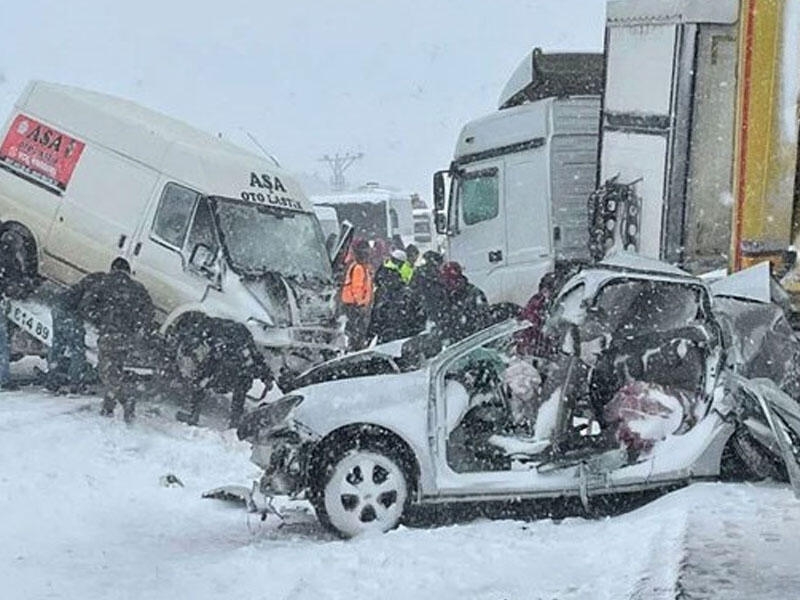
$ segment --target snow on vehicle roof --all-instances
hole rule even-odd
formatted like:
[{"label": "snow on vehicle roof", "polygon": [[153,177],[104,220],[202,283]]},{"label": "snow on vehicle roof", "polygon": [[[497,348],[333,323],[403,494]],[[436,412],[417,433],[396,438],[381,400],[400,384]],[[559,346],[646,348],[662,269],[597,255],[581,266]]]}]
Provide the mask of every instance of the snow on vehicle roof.
[{"label": "snow on vehicle roof", "polygon": [[373,188],[368,190],[330,194],[316,195],[310,196],[311,202],[316,205],[355,204],[360,204],[369,203],[376,204],[393,200],[410,200],[412,193],[384,189],[382,188]]},{"label": "snow on vehicle roof", "polygon": [[552,133],[548,116],[554,104],[584,105],[593,112],[599,111],[600,96],[572,96],[568,98],[547,98],[493,112],[466,123],[459,134],[455,151],[455,160],[459,161],[464,157],[495,149],[531,141],[537,138],[548,138]]},{"label": "snow on vehicle roof", "polygon": [[679,268],[664,262],[639,255],[631,252],[621,251],[612,254],[603,259],[597,266],[600,267],[606,266],[614,269],[621,269],[631,271],[655,273],[686,278],[695,278],[693,275]]},{"label": "snow on vehicle roof", "polygon": [[732,24],[738,20],[739,0],[610,0],[607,5],[607,20],[609,24],[621,24],[637,22],[648,23],[717,23]]},{"label": "snow on vehicle roof", "polygon": [[[56,116],[60,125],[74,128],[76,134],[93,137],[99,142],[110,147],[133,145],[128,140],[139,142],[136,137],[143,137],[148,142],[129,154],[134,155],[145,152],[148,144],[153,148],[153,152],[163,154],[162,143],[177,142],[201,148],[208,146],[233,152],[249,154],[261,161],[265,158],[232,143],[180,121],[125,99],[85,89],[43,81],[31,81],[17,103],[17,108],[29,112],[39,112],[46,118]],[[142,161],[152,164],[158,161],[150,159]],[[106,139],[113,135],[113,143]]]},{"label": "snow on vehicle roof", "polygon": [[42,81],[31,81],[18,100],[14,109],[64,130],[79,139],[100,145],[196,187],[203,193],[242,199],[244,193],[265,193],[277,174],[288,198],[293,201],[291,208],[307,211],[305,195],[291,176],[273,161],[185,123],[121,98],[84,89]]}]

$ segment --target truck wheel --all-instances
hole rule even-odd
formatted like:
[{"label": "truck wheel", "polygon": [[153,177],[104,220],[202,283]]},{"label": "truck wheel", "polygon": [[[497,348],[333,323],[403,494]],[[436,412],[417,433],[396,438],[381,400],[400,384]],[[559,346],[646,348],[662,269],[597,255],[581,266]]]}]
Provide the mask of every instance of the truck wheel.
[{"label": "truck wheel", "polygon": [[333,454],[321,471],[321,475],[312,492],[312,502],[320,522],[327,528],[347,539],[369,531],[385,532],[396,527],[407,512],[411,497],[409,479],[402,460],[377,440],[367,440],[361,443],[354,439],[352,445]]},{"label": "truck wheel", "polygon": [[19,298],[29,295],[38,286],[37,259],[36,247],[31,234],[23,227],[12,222],[0,232],[0,251],[9,254],[12,258],[17,276],[9,282],[7,290],[10,297]]}]

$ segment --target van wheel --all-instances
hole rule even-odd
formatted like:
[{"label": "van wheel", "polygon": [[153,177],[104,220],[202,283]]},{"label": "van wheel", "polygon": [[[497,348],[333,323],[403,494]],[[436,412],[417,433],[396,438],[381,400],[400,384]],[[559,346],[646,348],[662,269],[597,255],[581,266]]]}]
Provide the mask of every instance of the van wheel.
[{"label": "van wheel", "polygon": [[11,278],[7,283],[7,292],[10,297],[19,298],[29,295],[37,286],[39,282],[37,264],[37,256],[35,243],[30,233],[23,227],[12,222],[0,232],[0,252],[11,257],[13,270]]}]

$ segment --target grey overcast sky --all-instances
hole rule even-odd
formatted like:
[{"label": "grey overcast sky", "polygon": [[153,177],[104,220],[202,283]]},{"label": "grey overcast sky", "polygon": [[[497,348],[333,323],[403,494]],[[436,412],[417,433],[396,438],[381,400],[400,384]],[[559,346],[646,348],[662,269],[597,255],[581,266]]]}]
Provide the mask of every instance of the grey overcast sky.
[{"label": "grey overcast sky", "polygon": [[252,148],[244,131],[251,131],[291,172],[328,175],[327,167],[316,160],[323,154],[348,151],[363,152],[366,156],[348,171],[348,183],[355,186],[369,180],[430,195],[431,173],[448,165],[458,132],[465,122],[494,110],[503,84],[527,51],[537,45],[549,50],[601,50],[606,0],[229,0],[211,1],[133,0],[28,0],[3,3],[0,43],[0,112],[4,119],[28,79],[44,79],[84,87],[125,97]]}]

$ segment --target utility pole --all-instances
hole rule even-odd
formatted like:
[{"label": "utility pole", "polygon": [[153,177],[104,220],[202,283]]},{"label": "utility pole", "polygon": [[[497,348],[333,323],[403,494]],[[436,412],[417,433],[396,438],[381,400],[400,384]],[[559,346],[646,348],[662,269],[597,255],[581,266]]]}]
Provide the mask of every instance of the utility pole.
[{"label": "utility pole", "polygon": [[361,159],[365,155],[362,153],[352,154],[348,152],[343,155],[337,153],[332,157],[326,154],[318,161],[327,163],[331,169],[332,173],[330,181],[333,191],[343,191],[346,186],[346,181],[344,175],[345,171],[357,160]]}]

